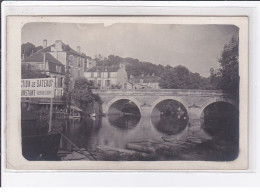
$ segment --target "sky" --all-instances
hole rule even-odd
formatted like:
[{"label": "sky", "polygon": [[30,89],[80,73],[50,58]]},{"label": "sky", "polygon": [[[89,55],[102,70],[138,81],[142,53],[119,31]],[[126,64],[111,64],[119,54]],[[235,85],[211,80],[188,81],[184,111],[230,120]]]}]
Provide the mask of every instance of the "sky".
[{"label": "sky", "polygon": [[215,68],[219,68],[218,60],[225,44],[229,42],[232,36],[238,36],[239,30],[235,25],[197,25],[153,24],[138,24],[128,23],[122,24],[118,23],[107,26],[101,23],[97,24],[52,23],[41,23],[27,23],[22,30],[22,43],[30,42],[36,46],[43,46],[43,40],[47,39],[48,46],[54,44],[55,40],[61,40],[75,50],[77,46],[80,46],[82,52],[91,57],[100,54],[105,57],[109,55],[116,55],[122,57],[129,57],[156,64],[175,66],[182,65],[186,67],[192,72],[196,72],[205,77],[210,76],[209,71],[211,67]]}]

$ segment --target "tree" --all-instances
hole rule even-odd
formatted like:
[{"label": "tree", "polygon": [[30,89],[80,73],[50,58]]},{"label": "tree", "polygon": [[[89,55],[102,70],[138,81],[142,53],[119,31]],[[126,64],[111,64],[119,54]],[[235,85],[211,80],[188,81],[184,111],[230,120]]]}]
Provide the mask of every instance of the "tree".
[{"label": "tree", "polygon": [[213,90],[214,89],[221,89],[220,83],[221,79],[221,74],[219,70],[214,70],[212,67],[210,70],[210,82]]},{"label": "tree", "polygon": [[235,94],[238,94],[239,90],[239,43],[238,38],[237,38],[233,36],[228,44],[225,45],[223,51],[222,51],[220,59],[218,60],[220,64],[220,68],[219,71],[221,79],[220,80],[220,87],[221,89],[229,91]]},{"label": "tree", "polygon": [[74,87],[71,94],[72,100],[74,104],[84,110],[86,110],[87,107],[89,103],[93,102],[96,99],[98,99],[98,97],[92,93],[91,88],[92,87],[90,82],[85,78],[79,78],[75,80]]},{"label": "tree", "polygon": [[239,43],[238,38],[237,38],[233,36],[228,44],[225,45],[218,61],[221,67],[215,70],[212,67],[210,70],[210,79],[212,86],[216,89],[220,89],[235,94],[233,95],[238,95],[239,91],[239,51]]},{"label": "tree", "polygon": [[21,45],[21,56],[25,58],[42,49],[44,48],[41,46],[36,47],[34,44],[28,42],[26,43]]},{"label": "tree", "polygon": [[166,71],[163,75],[160,80],[159,85],[161,88],[172,89],[187,89],[191,87],[191,79],[190,72],[186,67],[182,66],[178,66],[176,67],[167,67],[168,71]]}]

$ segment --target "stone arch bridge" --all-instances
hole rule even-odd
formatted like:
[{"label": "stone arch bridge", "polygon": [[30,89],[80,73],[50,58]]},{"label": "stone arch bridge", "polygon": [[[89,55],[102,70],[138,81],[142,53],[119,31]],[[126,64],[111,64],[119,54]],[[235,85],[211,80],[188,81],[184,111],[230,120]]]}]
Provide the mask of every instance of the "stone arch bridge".
[{"label": "stone arch bridge", "polygon": [[142,89],[138,90],[119,90],[115,89],[113,90],[93,90],[93,93],[97,94],[100,96],[103,103],[102,108],[104,114],[107,114],[109,109],[112,104],[119,100],[125,99],[134,102],[140,110],[141,116],[150,116],[155,106],[160,102],[164,100],[174,100],[181,103],[186,109],[188,113],[189,118],[194,119],[200,119],[203,112],[206,107],[211,104],[215,102],[226,102],[232,105],[238,109],[239,105],[239,101],[230,94],[221,91],[215,90],[206,90],[168,89],[146,90]]}]

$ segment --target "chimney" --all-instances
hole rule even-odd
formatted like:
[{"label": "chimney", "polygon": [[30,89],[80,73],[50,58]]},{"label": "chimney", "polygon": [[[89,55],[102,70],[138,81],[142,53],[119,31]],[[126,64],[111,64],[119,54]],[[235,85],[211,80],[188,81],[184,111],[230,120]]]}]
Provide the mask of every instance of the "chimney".
[{"label": "chimney", "polygon": [[58,51],[62,51],[62,41],[60,40],[56,40],[55,43],[55,50]]},{"label": "chimney", "polygon": [[77,52],[81,53],[81,47],[79,46],[77,46]]},{"label": "chimney", "polygon": [[47,46],[47,40],[45,38],[43,41],[43,48],[46,48]]}]

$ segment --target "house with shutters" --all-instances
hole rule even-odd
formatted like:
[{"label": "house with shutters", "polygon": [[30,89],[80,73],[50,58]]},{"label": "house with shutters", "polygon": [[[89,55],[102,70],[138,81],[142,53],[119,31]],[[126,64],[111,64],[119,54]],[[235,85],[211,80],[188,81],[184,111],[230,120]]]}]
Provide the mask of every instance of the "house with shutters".
[{"label": "house with shutters", "polygon": [[92,66],[94,67],[88,69],[84,72],[84,76],[90,81],[92,81],[93,85],[101,89],[107,89],[116,88],[127,89],[127,79],[128,81],[127,74],[124,63],[119,65],[120,66]]}]

